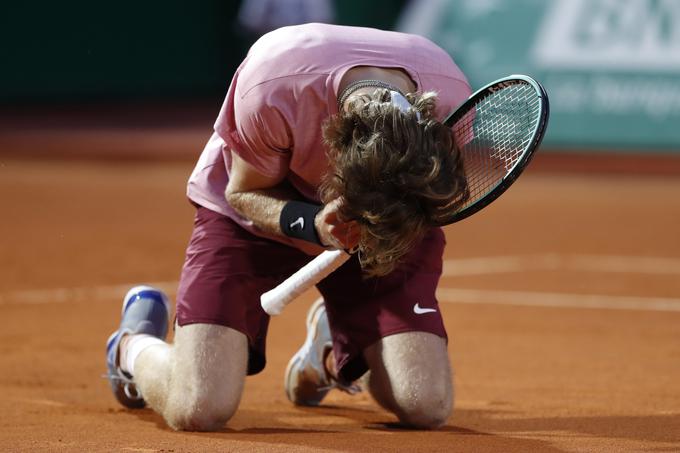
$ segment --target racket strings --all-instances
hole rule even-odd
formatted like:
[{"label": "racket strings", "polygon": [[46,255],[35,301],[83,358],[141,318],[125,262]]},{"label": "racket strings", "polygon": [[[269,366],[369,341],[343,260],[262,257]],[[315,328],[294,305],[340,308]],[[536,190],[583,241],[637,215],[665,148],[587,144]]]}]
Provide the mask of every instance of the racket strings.
[{"label": "racket strings", "polygon": [[469,112],[455,123],[454,132],[461,148],[470,195],[468,200],[461,210],[474,204],[483,198],[497,187],[519,162],[533,137],[539,118],[538,112],[541,108],[540,97],[530,85],[522,83],[504,87],[484,98]]}]

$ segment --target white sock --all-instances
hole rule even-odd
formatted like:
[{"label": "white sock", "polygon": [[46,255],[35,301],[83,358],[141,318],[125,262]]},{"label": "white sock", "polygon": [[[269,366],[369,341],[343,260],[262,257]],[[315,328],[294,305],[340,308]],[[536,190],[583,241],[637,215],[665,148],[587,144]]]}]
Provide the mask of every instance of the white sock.
[{"label": "white sock", "polygon": [[122,370],[127,372],[134,377],[134,363],[141,352],[148,347],[156,345],[163,345],[167,344],[162,340],[149,334],[131,334],[126,340],[125,360],[121,361],[120,366]]}]

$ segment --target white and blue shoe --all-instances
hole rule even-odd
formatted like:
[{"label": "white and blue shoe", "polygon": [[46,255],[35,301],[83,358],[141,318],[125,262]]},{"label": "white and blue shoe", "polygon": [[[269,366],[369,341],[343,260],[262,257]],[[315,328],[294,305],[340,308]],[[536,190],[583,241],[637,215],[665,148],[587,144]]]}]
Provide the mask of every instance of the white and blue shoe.
[{"label": "white and blue shoe", "polygon": [[167,296],[160,290],[147,286],[136,286],[128,291],[123,301],[121,322],[118,330],[112,333],[107,342],[106,354],[108,372],[106,376],[109,381],[115,397],[121,404],[129,408],[144,408],[145,402],[141,394],[137,389],[132,376],[120,368],[119,359],[119,344],[122,337],[126,334],[137,334],[141,333],[151,335],[165,341],[168,331],[170,305]]},{"label": "white and blue shoe", "polygon": [[305,342],[297,353],[289,360],[284,379],[284,389],[289,400],[296,405],[305,406],[318,406],[331,389],[335,388],[350,394],[355,394],[363,390],[357,383],[343,383],[334,378],[327,370],[325,364],[326,357],[333,347],[331,334],[327,315],[324,300],[320,298],[311,305],[306,319],[307,335]]}]

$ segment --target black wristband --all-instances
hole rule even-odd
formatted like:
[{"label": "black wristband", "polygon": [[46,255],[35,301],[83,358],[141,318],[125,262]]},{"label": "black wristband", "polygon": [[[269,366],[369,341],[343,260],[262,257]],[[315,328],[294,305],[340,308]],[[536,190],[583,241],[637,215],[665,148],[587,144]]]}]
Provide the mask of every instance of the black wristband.
[{"label": "black wristband", "polygon": [[323,246],[318,237],[315,225],[315,219],[316,215],[322,208],[322,206],[304,202],[296,201],[289,201],[284,206],[281,213],[279,221],[281,231],[287,236],[303,240]]}]

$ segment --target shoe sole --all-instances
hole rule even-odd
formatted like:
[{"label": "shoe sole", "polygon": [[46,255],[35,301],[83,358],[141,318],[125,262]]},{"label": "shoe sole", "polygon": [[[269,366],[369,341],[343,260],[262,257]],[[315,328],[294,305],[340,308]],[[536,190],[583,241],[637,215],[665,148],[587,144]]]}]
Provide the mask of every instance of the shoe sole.
[{"label": "shoe sole", "polygon": [[313,305],[308,312],[306,320],[307,334],[305,341],[301,347],[291,359],[288,364],[285,373],[285,377],[284,386],[288,399],[296,405],[309,405],[300,402],[296,402],[290,393],[290,387],[288,384],[291,378],[290,377],[294,370],[304,359],[303,351],[305,351],[313,343],[316,330],[316,324],[319,318],[318,314],[324,306],[323,299],[318,299]]}]

